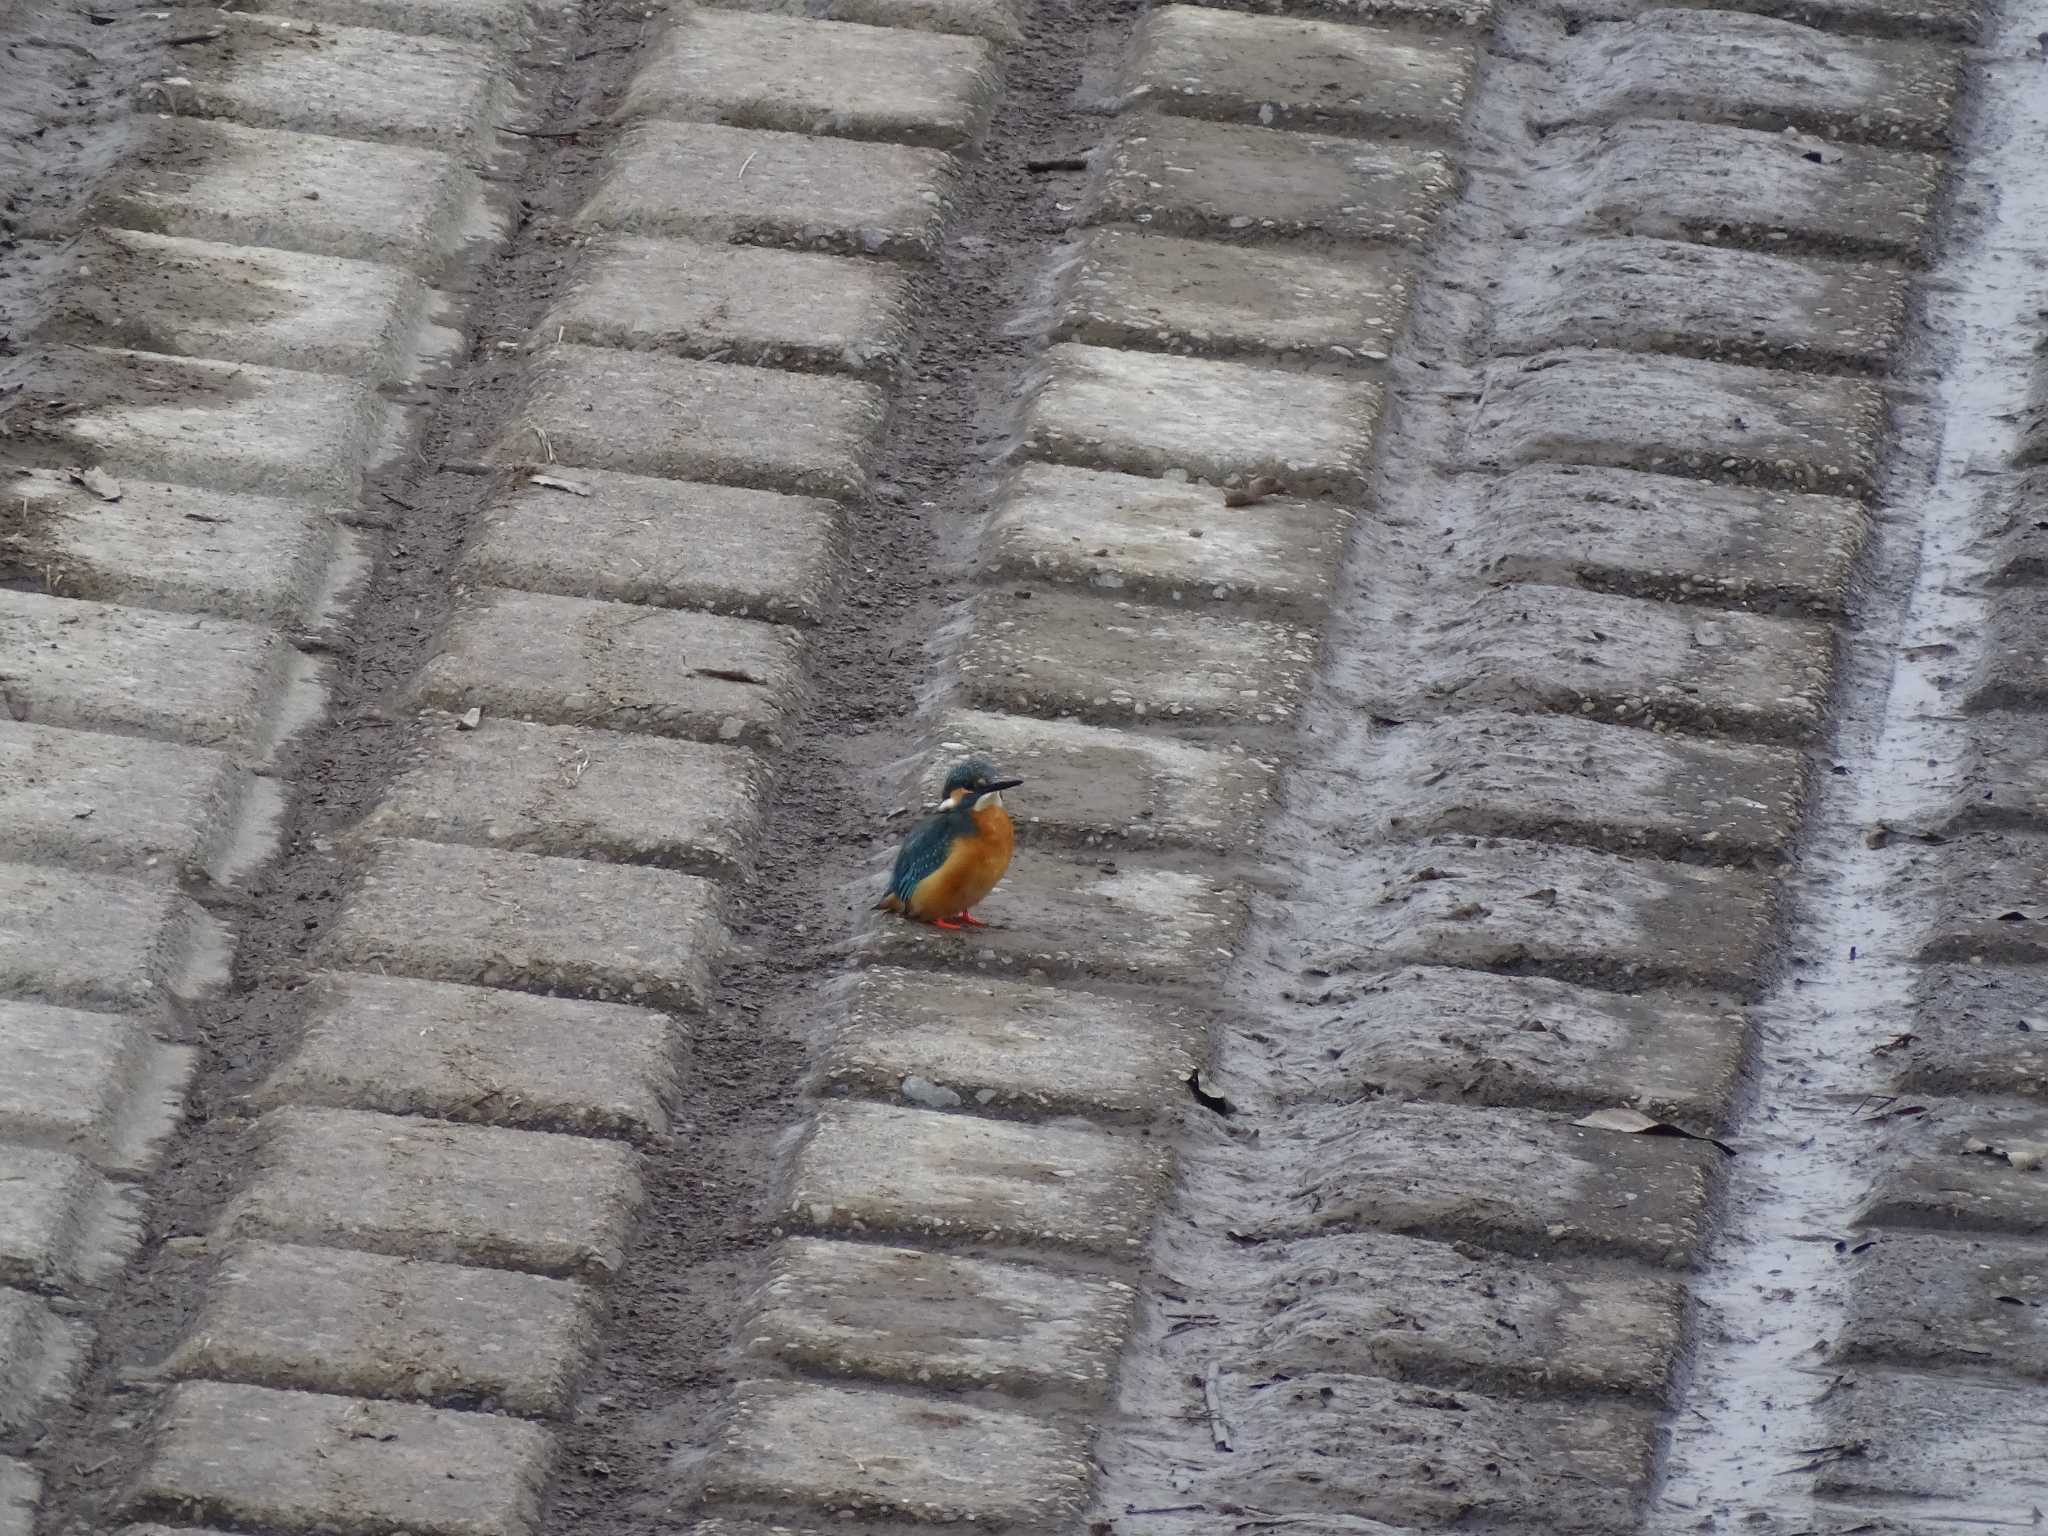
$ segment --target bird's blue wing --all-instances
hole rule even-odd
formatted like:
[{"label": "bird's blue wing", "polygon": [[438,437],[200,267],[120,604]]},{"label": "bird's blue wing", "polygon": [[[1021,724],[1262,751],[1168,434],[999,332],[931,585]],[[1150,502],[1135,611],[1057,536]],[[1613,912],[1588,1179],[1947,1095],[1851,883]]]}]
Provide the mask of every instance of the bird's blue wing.
[{"label": "bird's blue wing", "polygon": [[890,895],[907,904],[916,887],[944,864],[953,843],[953,829],[945,817],[935,817],[918,827],[906,838],[899,851],[888,889]]}]

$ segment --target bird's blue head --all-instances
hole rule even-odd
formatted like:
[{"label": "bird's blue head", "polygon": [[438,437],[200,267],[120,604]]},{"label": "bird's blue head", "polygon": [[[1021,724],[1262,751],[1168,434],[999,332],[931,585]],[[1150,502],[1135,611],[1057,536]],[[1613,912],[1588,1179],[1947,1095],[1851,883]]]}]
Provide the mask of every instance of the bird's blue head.
[{"label": "bird's blue head", "polygon": [[987,758],[973,757],[958,762],[949,772],[942,788],[941,804],[948,809],[970,809],[985,795],[999,795],[1001,791],[1021,785],[1022,779],[996,779],[994,765]]}]

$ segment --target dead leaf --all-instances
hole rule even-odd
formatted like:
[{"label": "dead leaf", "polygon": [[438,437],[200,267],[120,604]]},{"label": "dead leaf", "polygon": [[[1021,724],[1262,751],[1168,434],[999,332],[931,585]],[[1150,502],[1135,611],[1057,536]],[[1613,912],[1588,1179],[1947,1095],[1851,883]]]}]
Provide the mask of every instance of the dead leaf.
[{"label": "dead leaf", "polygon": [[1597,1111],[1573,1122],[1574,1126],[1628,1134],[1667,1136],[1707,1142],[1727,1155],[1734,1156],[1734,1149],[1719,1140],[1694,1133],[1676,1125],[1658,1120],[1637,1110],[1625,1107],[1616,1107]]},{"label": "dead leaf", "polygon": [[75,469],[68,471],[69,477],[81,485],[94,495],[107,502],[117,502],[123,493],[119,481],[98,467],[81,470]]},{"label": "dead leaf", "polygon": [[529,476],[529,484],[559,490],[580,497],[588,497],[592,495],[591,489],[585,485],[550,475],[536,473]]}]

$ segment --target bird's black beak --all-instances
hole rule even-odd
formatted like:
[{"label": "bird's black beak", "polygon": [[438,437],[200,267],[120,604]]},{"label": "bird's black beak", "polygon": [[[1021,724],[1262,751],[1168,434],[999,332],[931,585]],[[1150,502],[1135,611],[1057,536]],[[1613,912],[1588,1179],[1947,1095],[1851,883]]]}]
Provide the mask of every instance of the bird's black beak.
[{"label": "bird's black beak", "polygon": [[978,794],[986,794],[995,793],[1019,786],[1024,782],[1021,778],[990,782],[979,787]]}]

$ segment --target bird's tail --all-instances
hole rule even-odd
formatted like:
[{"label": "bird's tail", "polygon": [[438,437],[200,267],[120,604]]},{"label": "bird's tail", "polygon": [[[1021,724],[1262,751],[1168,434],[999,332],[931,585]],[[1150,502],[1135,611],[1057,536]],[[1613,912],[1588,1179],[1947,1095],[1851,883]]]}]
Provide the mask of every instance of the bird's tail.
[{"label": "bird's tail", "polygon": [[874,910],[892,912],[900,912],[903,904],[894,891],[885,894],[875,905]]}]

